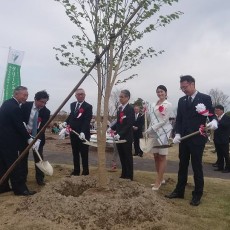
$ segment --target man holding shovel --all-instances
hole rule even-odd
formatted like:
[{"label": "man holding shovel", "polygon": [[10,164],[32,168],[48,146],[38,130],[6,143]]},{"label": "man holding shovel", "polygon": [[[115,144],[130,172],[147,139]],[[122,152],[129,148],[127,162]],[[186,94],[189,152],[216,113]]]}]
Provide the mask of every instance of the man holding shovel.
[{"label": "man holding shovel", "polygon": [[72,149],[74,166],[73,172],[70,174],[74,176],[79,176],[80,174],[80,156],[81,156],[83,171],[82,170],[82,175],[88,175],[89,173],[88,156],[89,146],[85,144],[84,145],[84,140],[90,140],[90,124],[92,117],[92,105],[91,105],[85,101],[85,97],[86,95],[84,89],[80,88],[76,90],[75,95],[77,101],[70,104],[70,107],[71,111],[69,116],[66,121],[67,125],[69,125],[73,132],[70,132],[70,137]]},{"label": "man holding shovel", "polygon": [[[26,87],[22,86],[19,86],[14,89],[13,98],[5,101],[2,105],[0,109],[0,178],[3,176],[13,163],[17,160],[19,153],[21,143],[21,139],[29,144],[34,140],[30,136],[23,124],[22,114],[20,109],[21,104],[25,103],[28,97],[28,91]],[[20,161],[11,173],[9,177],[11,183],[12,189],[15,195],[19,195],[26,196],[35,194],[36,192],[29,190],[26,185],[25,181],[23,177],[23,165]],[[7,192],[11,190],[8,180],[5,180],[0,186],[0,193]]]},{"label": "man holding shovel", "polygon": [[[46,104],[49,99],[49,94],[44,90],[40,91],[35,94],[34,101],[30,101],[25,103],[21,106],[23,117],[23,121],[25,122],[28,132],[34,137],[36,136],[38,132],[39,132],[49,119],[50,117],[50,110],[46,108]],[[43,148],[45,144],[45,132],[43,132],[39,137],[37,141],[37,145],[35,150],[33,150],[33,154],[35,163],[37,163],[40,161],[35,151],[37,150],[42,159],[43,159]],[[35,169],[36,173],[35,174],[36,180],[38,185],[45,185],[44,178],[44,173],[38,168],[36,164],[35,165]],[[25,167],[24,165],[25,173],[24,171],[25,181],[28,173],[28,155],[23,160]],[[27,147],[26,142],[24,146],[23,145],[22,151]]]},{"label": "man holding shovel", "polygon": [[119,143],[117,144],[117,148],[122,168],[121,176],[120,178],[133,180],[133,158],[132,153],[133,131],[133,126],[135,119],[135,115],[133,107],[128,103],[130,98],[130,92],[127,90],[122,90],[119,96],[119,100],[121,104],[117,113],[117,121],[112,127],[111,125],[111,129],[116,131],[116,135],[114,137],[115,141],[122,140],[126,140],[126,142],[124,143]]},{"label": "man holding shovel", "polygon": [[198,206],[200,204],[200,200],[203,194],[204,181],[202,165],[202,157],[206,141],[205,135],[195,135],[185,140],[181,141],[181,137],[185,136],[194,132],[201,129],[202,125],[205,126],[207,118],[208,116],[210,121],[207,125],[206,128],[214,130],[217,128],[217,121],[213,111],[213,109],[210,95],[203,94],[197,91],[195,87],[195,80],[191,75],[181,76],[180,83],[180,89],[186,94],[179,99],[177,113],[175,130],[176,134],[173,140],[173,144],[179,143],[179,162],[178,181],[176,187],[173,192],[165,196],[170,199],[175,198],[184,198],[184,194],[188,176],[188,169],[190,157],[194,174],[194,179],[195,187],[192,193],[192,199],[190,205],[194,206]]}]

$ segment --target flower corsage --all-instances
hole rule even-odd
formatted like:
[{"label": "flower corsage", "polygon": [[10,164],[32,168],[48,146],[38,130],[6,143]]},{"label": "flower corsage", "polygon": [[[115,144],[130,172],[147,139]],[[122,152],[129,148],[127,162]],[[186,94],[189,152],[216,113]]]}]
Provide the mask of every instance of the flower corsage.
[{"label": "flower corsage", "polygon": [[84,111],[83,107],[82,109],[81,107],[78,112],[78,114],[77,118],[80,118],[82,115]]},{"label": "flower corsage", "polygon": [[38,117],[37,123],[38,125],[37,124],[37,128],[38,130],[41,124],[42,120],[42,118],[40,117]]},{"label": "flower corsage", "polygon": [[202,103],[198,103],[200,104],[196,104],[198,105],[194,107],[196,107],[196,111],[201,115],[206,116],[211,116],[214,114],[210,113],[209,114],[209,110],[207,110],[205,105]]},{"label": "flower corsage", "polygon": [[165,107],[162,105],[160,105],[158,109],[160,113],[164,116],[165,114]]},{"label": "flower corsage", "polygon": [[119,117],[119,121],[121,125],[122,123],[124,118],[126,118],[126,116],[125,116],[123,111],[121,113],[120,111]]}]

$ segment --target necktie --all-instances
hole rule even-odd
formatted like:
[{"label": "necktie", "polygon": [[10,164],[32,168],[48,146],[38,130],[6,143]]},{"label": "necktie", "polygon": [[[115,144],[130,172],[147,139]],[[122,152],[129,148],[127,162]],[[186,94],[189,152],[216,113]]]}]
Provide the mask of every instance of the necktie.
[{"label": "necktie", "polygon": [[79,109],[80,105],[80,103],[77,103],[74,111],[74,113],[75,117]]},{"label": "necktie", "polygon": [[34,115],[33,122],[32,132],[32,136],[34,136],[35,137],[37,133],[37,127],[38,115],[38,111],[36,108],[36,111]]},{"label": "necktie", "polygon": [[188,105],[191,106],[192,102],[192,97],[190,95],[188,98]]}]

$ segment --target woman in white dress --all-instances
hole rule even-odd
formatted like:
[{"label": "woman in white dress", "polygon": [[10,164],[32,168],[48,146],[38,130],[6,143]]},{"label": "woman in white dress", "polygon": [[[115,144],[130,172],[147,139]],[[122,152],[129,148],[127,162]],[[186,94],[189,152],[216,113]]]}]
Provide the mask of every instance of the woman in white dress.
[{"label": "woman in white dress", "polygon": [[[156,93],[159,99],[155,105],[155,102],[153,106],[150,110],[150,123],[148,128],[146,131],[149,137],[154,139],[154,146],[167,145],[172,130],[172,126],[169,121],[170,116],[172,113],[172,105],[171,103],[167,101],[167,88],[163,85],[159,85],[156,90]],[[167,161],[166,162],[166,157],[168,153],[168,148],[152,148],[152,152],[154,156],[155,162],[155,166],[157,174],[157,176],[154,184],[151,184],[152,188],[152,190],[157,190],[160,188],[161,184],[165,183],[164,179],[163,178],[165,172]]]}]

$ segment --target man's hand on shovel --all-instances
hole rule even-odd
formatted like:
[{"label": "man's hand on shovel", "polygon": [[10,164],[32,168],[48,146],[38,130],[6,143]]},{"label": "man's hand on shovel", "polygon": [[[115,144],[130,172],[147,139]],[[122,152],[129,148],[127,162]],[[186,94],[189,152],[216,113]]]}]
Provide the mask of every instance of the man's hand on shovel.
[{"label": "man's hand on shovel", "polygon": [[32,149],[38,151],[40,144],[41,140],[39,139],[37,139],[35,143],[32,147]]},{"label": "man's hand on shovel", "polygon": [[173,140],[173,143],[176,144],[180,143],[181,141],[181,135],[180,134],[176,134]]}]

